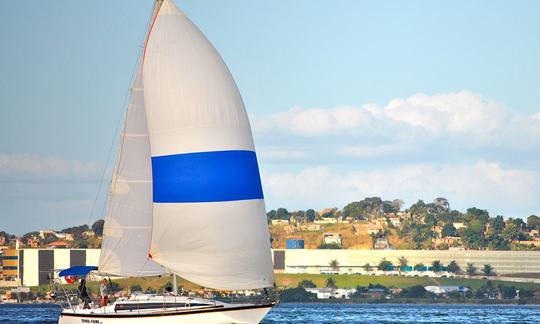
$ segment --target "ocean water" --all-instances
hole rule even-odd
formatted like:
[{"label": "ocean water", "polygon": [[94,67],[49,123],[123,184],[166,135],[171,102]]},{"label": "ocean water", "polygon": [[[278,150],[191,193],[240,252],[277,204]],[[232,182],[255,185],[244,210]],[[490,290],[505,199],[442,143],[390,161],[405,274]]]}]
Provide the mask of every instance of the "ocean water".
[{"label": "ocean water", "polygon": [[[284,303],[274,308],[267,316],[262,323],[266,324],[283,323],[292,323],[296,324],[305,323],[468,323],[540,323],[540,306],[492,305],[403,305],[381,304],[294,304]],[[12,305],[0,304],[0,323],[56,323],[60,310],[59,306],[51,305]]]}]

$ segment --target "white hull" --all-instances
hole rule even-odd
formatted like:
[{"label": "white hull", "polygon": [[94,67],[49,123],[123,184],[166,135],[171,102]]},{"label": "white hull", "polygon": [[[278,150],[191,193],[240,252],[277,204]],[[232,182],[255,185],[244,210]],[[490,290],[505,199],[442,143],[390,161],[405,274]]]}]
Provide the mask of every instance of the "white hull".
[{"label": "white hull", "polygon": [[82,314],[75,312],[62,312],[59,321],[60,324],[73,324],[90,323],[101,324],[132,323],[143,320],[145,324],[161,323],[172,323],[179,324],[188,323],[193,324],[202,323],[207,324],[218,323],[222,324],[227,323],[259,323],[274,305],[245,305],[231,306],[226,307],[210,307],[190,310],[174,311],[162,311],[150,312],[138,314],[134,312],[134,314]]}]

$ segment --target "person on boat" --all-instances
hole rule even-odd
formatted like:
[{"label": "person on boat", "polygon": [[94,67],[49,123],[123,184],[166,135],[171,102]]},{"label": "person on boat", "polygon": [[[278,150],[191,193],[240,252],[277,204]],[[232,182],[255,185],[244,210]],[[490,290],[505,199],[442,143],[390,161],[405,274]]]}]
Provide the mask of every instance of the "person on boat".
[{"label": "person on boat", "polygon": [[100,286],[100,297],[101,295],[100,303],[100,307],[107,306],[108,304],[108,283],[107,279],[103,279]]},{"label": "person on boat", "polygon": [[79,296],[83,303],[83,309],[87,309],[91,307],[89,305],[90,299],[90,297],[87,291],[86,285],[86,281],[83,277],[80,281],[79,287],[78,288]]}]

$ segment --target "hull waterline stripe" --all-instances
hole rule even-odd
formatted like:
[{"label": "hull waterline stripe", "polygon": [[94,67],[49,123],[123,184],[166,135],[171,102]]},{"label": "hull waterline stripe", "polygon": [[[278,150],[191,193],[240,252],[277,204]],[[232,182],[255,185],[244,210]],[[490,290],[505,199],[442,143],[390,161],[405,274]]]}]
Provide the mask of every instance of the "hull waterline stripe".
[{"label": "hull waterline stripe", "polygon": [[152,157],[153,189],[153,201],[157,203],[188,203],[211,202],[245,200],[252,199],[264,199],[256,155],[254,151],[232,150],[230,151],[220,151],[191,153]]},{"label": "hull waterline stripe", "polygon": [[252,309],[268,308],[272,308],[276,304],[274,303],[270,304],[262,305],[255,305],[232,307],[225,307],[221,306],[197,309],[191,310],[169,311],[163,311],[154,313],[138,314],[98,314],[100,313],[88,314],[62,313],[61,312],[60,317],[64,317],[103,318],[132,318],[147,317],[170,316],[187,315],[204,313],[219,312],[238,311]]}]

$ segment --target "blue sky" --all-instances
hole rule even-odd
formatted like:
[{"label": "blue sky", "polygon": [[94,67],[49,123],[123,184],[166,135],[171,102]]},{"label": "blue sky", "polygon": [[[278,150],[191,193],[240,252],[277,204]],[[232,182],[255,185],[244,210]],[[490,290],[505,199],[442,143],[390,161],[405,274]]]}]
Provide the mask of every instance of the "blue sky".
[{"label": "blue sky", "polygon": [[[540,61],[540,3],[536,1],[222,1],[174,1],[199,26],[222,55],[239,86],[252,121],[268,208],[284,206],[290,209],[341,207],[350,201],[378,195],[386,199],[402,198],[409,205],[419,198],[430,200],[440,195],[448,198],[453,208],[463,209],[473,205],[509,217],[523,217],[540,212]],[[18,233],[45,227],[60,228],[99,219],[103,205],[103,193],[91,217],[94,198],[125,103],[130,80],[145,31],[152,2],[148,0],[88,1],[37,1],[0,1],[0,180],[0,229]]]}]

